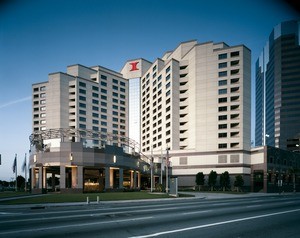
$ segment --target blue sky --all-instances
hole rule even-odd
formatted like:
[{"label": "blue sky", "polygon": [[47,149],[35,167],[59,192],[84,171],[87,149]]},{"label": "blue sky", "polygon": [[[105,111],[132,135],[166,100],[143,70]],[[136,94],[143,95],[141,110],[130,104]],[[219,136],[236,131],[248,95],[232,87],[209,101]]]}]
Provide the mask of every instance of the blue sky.
[{"label": "blue sky", "polygon": [[[14,176],[12,170],[13,158],[18,154],[18,169],[19,173],[26,152],[28,157],[29,145],[29,136],[31,132],[31,84],[46,81],[49,73],[60,71],[65,72],[66,66],[79,63],[88,66],[100,65],[115,70],[119,72],[127,60],[141,57],[151,61],[163,55],[165,51],[172,50],[181,42],[196,39],[200,42],[212,41],[217,42],[223,41],[230,45],[245,44],[252,52],[252,68],[266,42],[273,27],[282,21],[299,19],[299,14],[284,3],[278,0],[233,0],[229,1],[215,0],[206,1],[198,0],[129,0],[125,1],[109,0],[45,0],[41,1],[35,0],[13,0],[0,3],[0,153],[2,157],[2,163],[0,167],[0,180],[11,180]],[[254,73],[252,69],[252,79],[254,82]]]}]

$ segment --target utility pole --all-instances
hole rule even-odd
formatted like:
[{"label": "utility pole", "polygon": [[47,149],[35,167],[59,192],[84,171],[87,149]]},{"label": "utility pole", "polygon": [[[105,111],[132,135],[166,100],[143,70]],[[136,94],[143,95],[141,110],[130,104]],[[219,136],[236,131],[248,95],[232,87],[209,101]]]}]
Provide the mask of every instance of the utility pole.
[{"label": "utility pole", "polygon": [[151,186],[150,184],[151,188],[150,190],[152,194],[153,190],[153,151],[151,147],[151,155],[150,170],[151,173],[150,177],[151,176],[150,180]]}]

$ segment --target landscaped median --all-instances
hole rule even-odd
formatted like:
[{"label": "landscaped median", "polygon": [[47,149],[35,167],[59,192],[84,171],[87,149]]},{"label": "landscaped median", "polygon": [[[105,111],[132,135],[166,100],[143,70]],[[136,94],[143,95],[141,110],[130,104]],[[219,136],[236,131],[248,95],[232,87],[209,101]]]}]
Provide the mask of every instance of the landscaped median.
[{"label": "landscaped median", "polygon": [[[33,204],[54,203],[62,203],[83,202],[87,202],[87,196],[89,202],[96,202],[98,197],[100,202],[103,201],[113,201],[128,200],[151,199],[158,199],[169,198],[170,196],[164,193],[151,193],[147,191],[142,191],[138,192],[118,192],[96,193],[89,193],[73,194],[51,193],[47,194],[39,195],[24,194],[12,193],[8,196],[3,193],[0,193],[0,205],[5,205],[28,204]],[[1,200],[1,198],[6,198],[5,200]],[[8,201],[7,198],[11,198]]]}]

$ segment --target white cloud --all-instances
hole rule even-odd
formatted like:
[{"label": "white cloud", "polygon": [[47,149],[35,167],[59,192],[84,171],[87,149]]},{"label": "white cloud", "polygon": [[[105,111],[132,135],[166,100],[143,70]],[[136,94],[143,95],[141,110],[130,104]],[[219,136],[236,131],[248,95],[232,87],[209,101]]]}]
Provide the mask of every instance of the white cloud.
[{"label": "white cloud", "polygon": [[12,101],[2,104],[0,104],[0,109],[6,107],[16,104],[26,101],[31,100],[31,96],[27,96],[29,97],[26,97]]}]

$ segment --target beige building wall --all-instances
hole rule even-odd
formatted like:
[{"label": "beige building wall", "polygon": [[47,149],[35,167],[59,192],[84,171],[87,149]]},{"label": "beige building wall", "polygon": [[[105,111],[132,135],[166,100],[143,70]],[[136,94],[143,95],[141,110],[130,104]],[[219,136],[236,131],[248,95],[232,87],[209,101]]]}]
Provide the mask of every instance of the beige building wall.
[{"label": "beige building wall", "polygon": [[[33,85],[33,131],[39,131],[49,129],[57,129],[61,128],[70,129],[78,129],[100,131],[107,133],[112,133],[128,137],[129,132],[128,123],[128,80],[122,77],[120,73],[110,70],[100,66],[88,67],[80,65],[72,65],[67,67],[67,73],[51,73],[47,82]],[[85,140],[85,147],[101,146],[101,142],[98,138],[94,140]],[[59,146],[60,139],[51,139],[43,142],[52,147],[52,151]],[[69,140],[81,141],[80,137],[72,138],[63,138]]]},{"label": "beige building wall", "polygon": [[232,174],[245,174],[250,175],[251,169],[250,162],[251,100],[251,54],[249,49],[242,45],[231,47],[224,43],[215,43],[211,42],[201,43],[194,41],[188,41],[180,44],[174,51],[166,52],[162,58],[155,61],[142,77],[141,88],[141,101],[142,120],[141,129],[142,143],[141,147],[143,152],[150,156],[151,152],[159,163],[161,150],[166,157],[166,148],[170,148],[169,152],[173,176],[180,176],[179,183],[183,181],[185,176],[193,176],[200,171],[208,174],[212,169],[220,173],[227,171]]}]

